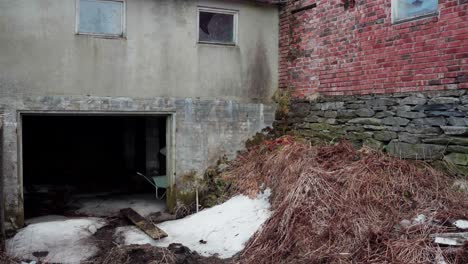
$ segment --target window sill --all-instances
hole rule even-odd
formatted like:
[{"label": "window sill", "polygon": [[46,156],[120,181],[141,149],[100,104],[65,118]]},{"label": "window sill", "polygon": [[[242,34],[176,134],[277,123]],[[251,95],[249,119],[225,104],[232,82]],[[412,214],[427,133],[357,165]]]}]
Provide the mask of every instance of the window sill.
[{"label": "window sill", "polygon": [[435,12],[413,17],[401,19],[400,20],[392,21],[392,25],[397,25],[402,24],[408,22],[413,22],[429,18],[436,17],[437,17],[439,13],[440,12],[436,11]]},{"label": "window sill", "polygon": [[197,44],[201,45],[205,45],[222,46],[231,47],[235,47],[238,45],[235,43],[224,43],[210,42],[198,41]]},{"label": "window sill", "polygon": [[122,35],[108,35],[102,34],[84,33],[77,33],[74,35],[78,36],[91,37],[95,38],[108,39],[120,39],[125,40],[127,39],[126,36]]}]

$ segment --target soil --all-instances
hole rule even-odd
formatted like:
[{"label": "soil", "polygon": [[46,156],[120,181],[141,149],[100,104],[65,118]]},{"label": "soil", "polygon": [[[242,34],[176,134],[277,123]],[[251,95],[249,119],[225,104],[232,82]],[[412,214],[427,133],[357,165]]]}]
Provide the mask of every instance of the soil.
[{"label": "soil", "polygon": [[229,259],[220,259],[216,257],[204,257],[184,246],[180,244],[172,244],[167,248],[163,248],[152,246],[148,244],[144,245],[131,245],[127,246],[117,245],[112,241],[116,240],[114,236],[116,227],[132,225],[125,217],[116,217],[107,219],[108,225],[100,229],[94,234],[93,238],[99,249],[98,255],[90,259],[89,263],[104,264],[157,264],[161,263],[174,264],[221,264],[228,263]]}]

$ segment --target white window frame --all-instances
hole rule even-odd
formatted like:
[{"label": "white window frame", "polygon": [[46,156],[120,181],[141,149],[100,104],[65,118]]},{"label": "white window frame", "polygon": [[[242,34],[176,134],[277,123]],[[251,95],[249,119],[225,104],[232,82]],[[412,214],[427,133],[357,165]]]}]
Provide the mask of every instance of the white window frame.
[{"label": "white window frame", "polygon": [[433,16],[438,14],[438,6],[434,11],[423,14],[418,15],[410,17],[402,18],[398,19],[396,18],[397,16],[398,11],[397,7],[398,3],[398,0],[391,0],[391,18],[392,24],[396,24],[414,20],[428,17]]},{"label": "white window frame", "polygon": [[[237,46],[238,44],[238,19],[239,11],[237,10],[226,9],[209,7],[198,7],[197,10],[197,43],[200,44],[209,44],[218,45],[233,46]],[[233,41],[234,42],[230,43],[211,41],[200,41],[200,24],[199,26],[200,18],[200,12],[207,12],[221,14],[226,14],[233,15]]]},{"label": "white window frame", "polygon": [[125,38],[126,36],[126,0],[94,0],[97,1],[104,2],[108,1],[109,2],[117,2],[122,3],[122,9],[121,34],[96,33],[88,32],[81,32],[79,31],[80,19],[80,0],[76,0],[75,25],[75,34],[78,35],[84,35],[100,37],[107,38]]}]

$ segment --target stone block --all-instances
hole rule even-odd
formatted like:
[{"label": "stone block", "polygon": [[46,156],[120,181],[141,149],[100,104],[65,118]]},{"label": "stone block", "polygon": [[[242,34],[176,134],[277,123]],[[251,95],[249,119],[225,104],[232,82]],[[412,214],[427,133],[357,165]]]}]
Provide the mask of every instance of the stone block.
[{"label": "stone block", "polygon": [[406,126],[410,121],[409,119],[398,117],[385,117],[387,118],[382,119],[382,123],[386,125],[395,126]]},{"label": "stone block", "polygon": [[327,124],[333,124],[331,125],[336,124],[338,123],[337,120],[337,119],[333,118],[328,118],[323,121]]},{"label": "stone block", "polygon": [[373,133],[371,132],[350,132],[345,135],[346,140],[347,139],[353,141],[360,141],[368,138],[372,138]]},{"label": "stone block", "polygon": [[336,118],[337,116],[337,111],[324,111],[323,116],[323,117],[328,118]]},{"label": "stone block", "polygon": [[433,116],[431,117],[437,116],[454,117],[463,117],[466,115],[462,112],[458,111],[426,111],[427,116]]},{"label": "stone block", "polygon": [[435,97],[431,99],[430,99],[428,103],[429,105],[436,104],[456,104],[460,103],[460,99],[455,97]]},{"label": "stone block", "polygon": [[461,105],[457,106],[457,110],[467,113],[467,117],[468,115],[468,104],[466,105]]},{"label": "stone block", "polygon": [[415,134],[404,132],[402,132],[398,134],[398,137],[399,141],[414,144],[416,144],[421,142],[421,140],[424,136],[420,134]]},{"label": "stone block", "polygon": [[317,115],[310,115],[304,118],[304,120],[305,122],[316,123],[324,122],[324,118],[316,116]]},{"label": "stone block", "polygon": [[364,125],[363,128],[367,130],[371,130],[376,131],[384,130],[388,127],[385,126],[381,126],[369,125]]},{"label": "stone block", "polygon": [[338,110],[337,113],[337,118],[353,118],[357,116],[354,110]]},{"label": "stone block", "polygon": [[411,144],[394,140],[393,139],[386,147],[387,152],[392,155],[404,159],[432,160],[437,160],[442,158],[445,150],[445,146],[430,144]]},{"label": "stone block", "polygon": [[439,136],[441,137],[423,139],[422,141],[425,143],[435,144],[448,145],[457,145],[468,146],[468,137],[455,137],[443,136]]},{"label": "stone block", "polygon": [[397,111],[397,116],[406,118],[413,119],[422,118],[426,116],[423,112],[419,112],[403,111]]},{"label": "stone block", "polygon": [[360,117],[372,117],[375,113],[375,111],[371,109],[367,108],[360,108],[355,111],[356,115]]},{"label": "stone block", "polygon": [[439,127],[426,126],[422,126],[408,125],[405,129],[407,132],[415,134],[435,135],[437,135],[443,132],[441,130]]},{"label": "stone block", "polygon": [[376,150],[380,150],[383,149],[384,144],[381,142],[372,138],[367,138],[363,140],[363,146]]},{"label": "stone block", "polygon": [[444,157],[444,159],[454,164],[464,166],[468,166],[468,154],[464,153],[450,153]]},{"label": "stone block", "polygon": [[468,95],[463,95],[465,96],[461,96],[460,99],[461,103],[464,104],[468,104]]},{"label": "stone block", "polygon": [[445,117],[430,117],[426,118],[421,118],[412,120],[411,123],[412,124],[419,126],[443,126],[447,124],[447,121]]},{"label": "stone block", "polygon": [[376,118],[381,118],[390,117],[395,115],[395,112],[389,111],[379,111],[381,112],[377,112],[374,116]]},{"label": "stone block", "polygon": [[463,118],[459,117],[449,117],[448,120],[448,124],[454,126],[468,126],[468,117]]},{"label": "stone block", "polygon": [[363,126],[347,126],[344,128],[346,132],[351,131],[353,131],[364,132],[365,130]]},{"label": "stone block", "polygon": [[427,104],[425,105],[419,105],[414,107],[413,110],[418,111],[422,111],[420,110],[427,111],[447,111],[452,110],[456,107],[455,106],[454,104],[433,104],[429,105]]},{"label": "stone block", "polygon": [[422,105],[426,104],[427,101],[428,100],[422,97],[410,96],[400,100],[399,104],[400,103],[402,105]]},{"label": "stone block", "polygon": [[317,104],[316,105],[321,108],[319,109],[323,111],[328,110],[336,110],[343,109],[344,103],[345,102],[327,102],[323,103],[319,103]]},{"label": "stone block", "polygon": [[414,108],[408,105],[397,105],[399,106],[393,106],[389,108],[391,109],[389,110],[398,112],[401,111],[410,111]]},{"label": "stone block", "polygon": [[396,132],[388,131],[377,131],[379,132],[374,132],[374,136],[373,134],[374,139],[381,141],[389,141],[393,139],[396,139],[398,136]]},{"label": "stone block", "polygon": [[349,119],[348,123],[353,124],[373,125],[379,125],[383,122],[379,119],[375,118],[355,118],[350,120]]},{"label": "stone block", "polygon": [[468,126],[441,126],[441,128],[446,135],[464,136],[468,135]]},{"label": "stone block", "polygon": [[350,104],[346,105],[346,108],[349,109],[358,109],[363,107],[363,104],[359,104],[353,103],[355,104]]},{"label": "stone block", "polygon": [[454,145],[451,145],[447,146],[447,152],[452,152],[463,153],[468,154],[468,147]]}]

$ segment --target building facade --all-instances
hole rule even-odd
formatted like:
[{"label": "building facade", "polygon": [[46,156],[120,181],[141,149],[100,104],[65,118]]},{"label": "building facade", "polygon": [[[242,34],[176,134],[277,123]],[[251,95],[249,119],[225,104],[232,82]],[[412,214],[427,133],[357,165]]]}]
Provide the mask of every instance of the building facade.
[{"label": "building facade", "polygon": [[463,0],[427,0],[422,1],[388,0],[357,1],[351,0],[314,1],[310,0],[292,0],[282,7],[280,14],[280,87],[291,92],[292,98],[289,112],[280,123],[306,137],[320,137],[328,141],[346,138],[358,144],[380,149],[402,158],[433,160],[444,158],[456,173],[468,175],[468,2]]},{"label": "building facade", "polygon": [[[0,111],[3,122],[2,180],[6,228],[16,228],[23,225],[23,132],[23,117],[66,116],[152,116],[165,118],[165,132],[158,131],[160,139],[164,136],[167,154],[166,172],[170,186],[177,185],[180,176],[193,171],[201,171],[224,155],[231,156],[241,149],[245,140],[273,122],[275,108],[270,99],[278,85],[278,8],[273,5],[263,4],[258,1],[170,0],[155,1],[143,0],[51,0],[41,1],[20,0],[0,2]],[[158,141],[150,127],[147,121],[146,130],[147,142]],[[146,156],[159,155],[161,149],[146,150]],[[44,128],[37,126],[29,130],[30,135]],[[43,153],[48,153],[45,145]]]}]

